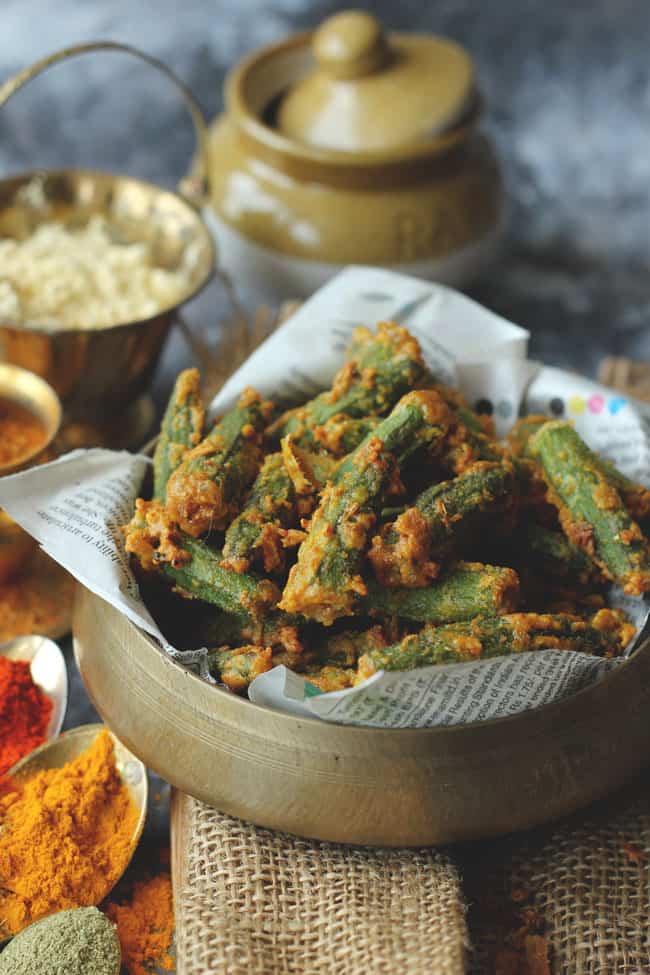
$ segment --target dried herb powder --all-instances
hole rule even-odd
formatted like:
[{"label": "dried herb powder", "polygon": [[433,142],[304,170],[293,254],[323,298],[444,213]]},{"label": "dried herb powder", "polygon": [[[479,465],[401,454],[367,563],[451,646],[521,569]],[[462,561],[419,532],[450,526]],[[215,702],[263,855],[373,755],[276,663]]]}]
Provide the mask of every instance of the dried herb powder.
[{"label": "dried herb powder", "polygon": [[120,945],[115,927],[106,916],[94,907],[87,907],[57,913],[31,925],[11,941],[0,957],[0,975],[119,975],[121,961]]}]

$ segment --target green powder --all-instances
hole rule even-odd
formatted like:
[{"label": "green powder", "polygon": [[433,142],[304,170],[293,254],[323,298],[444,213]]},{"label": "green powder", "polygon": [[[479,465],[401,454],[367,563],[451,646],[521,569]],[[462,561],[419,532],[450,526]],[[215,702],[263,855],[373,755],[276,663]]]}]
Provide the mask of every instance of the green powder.
[{"label": "green powder", "polygon": [[120,969],[121,951],[116,929],[106,916],[93,907],[60,912],[31,925],[13,939],[0,955],[0,975],[118,975]]}]

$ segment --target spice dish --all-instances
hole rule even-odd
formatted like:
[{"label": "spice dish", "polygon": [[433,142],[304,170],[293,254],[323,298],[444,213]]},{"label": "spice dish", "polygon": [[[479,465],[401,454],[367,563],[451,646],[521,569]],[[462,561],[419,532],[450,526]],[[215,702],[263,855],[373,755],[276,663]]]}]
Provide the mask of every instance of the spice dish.
[{"label": "spice dish", "polygon": [[[67,673],[64,659],[60,649],[54,641],[42,636],[23,636],[0,645],[0,657],[28,666],[32,682],[46,697],[49,704],[49,714],[43,729],[42,740],[34,742],[34,747],[57,737],[61,731],[67,707],[68,693]],[[21,719],[20,710],[17,714],[16,723]]]},{"label": "spice dish", "polygon": [[4,781],[0,802],[3,842],[0,848],[0,871],[5,885],[0,891],[0,912],[6,936],[16,934],[28,924],[57,910],[100,904],[119,879],[130,862],[143,829],[147,800],[147,779],[145,767],[100,724],[78,727],[36,750],[12,768]]},{"label": "spice dish", "polygon": [[0,361],[0,438],[2,442],[0,449],[0,476],[7,475],[37,462],[54,440],[59,430],[62,416],[61,403],[54,389],[38,375],[16,365]]}]

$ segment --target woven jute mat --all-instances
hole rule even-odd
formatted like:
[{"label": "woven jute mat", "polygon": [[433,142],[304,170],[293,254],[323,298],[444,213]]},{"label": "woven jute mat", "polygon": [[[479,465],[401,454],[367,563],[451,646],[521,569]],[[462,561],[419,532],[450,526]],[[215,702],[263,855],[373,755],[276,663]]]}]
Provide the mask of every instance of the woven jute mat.
[{"label": "woven jute mat", "polygon": [[383,850],[349,847],[306,841],[252,826],[219,813],[194,799],[175,793],[172,803],[172,858],[176,910],[178,975],[437,975],[460,975],[464,974],[467,937],[464,903],[457,871],[445,854],[432,850]]},{"label": "woven jute mat", "polygon": [[531,832],[456,848],[450,853],[431,850],[376,850],[310,842],[246,825],[178,793],[173,798],[172,834],[179,975],[366,975],[425,975],[648,975],[650,971],[650,772],[619,793],[560,822]]},{"label": "woven jute mat", "polygon": [[464,894],[470,904],[469,921],[473,949],[468,970],[474,975],[548,975],[648,975],[650,971],[650,772],[643,777],[605,801],[596,804],[559,823],[524,834],[467,847],[453,853],[462,870]]}]

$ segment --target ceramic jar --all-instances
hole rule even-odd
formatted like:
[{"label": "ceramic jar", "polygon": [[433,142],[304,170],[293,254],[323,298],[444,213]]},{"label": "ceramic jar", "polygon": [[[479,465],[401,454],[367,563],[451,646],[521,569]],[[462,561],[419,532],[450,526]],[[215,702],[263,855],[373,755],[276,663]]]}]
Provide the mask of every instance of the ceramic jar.
[{"label": "ceramic jar", "polygon": [[441,37],[385,33],[374,17],[357,11],[333,16],[317,30],[256,51],[233,70],[226,83],[226,112],[212,124],[209,140],[210,197],[204,214],[217,240],[220,263],[245,290],[274,299],[306,296],[347,263],[377,265],[460,286],[476,273],[493,252],[501,208],[501,187],[497,160],[489,140],[476,128],[482,109],[471,60],[463,48]]}]

